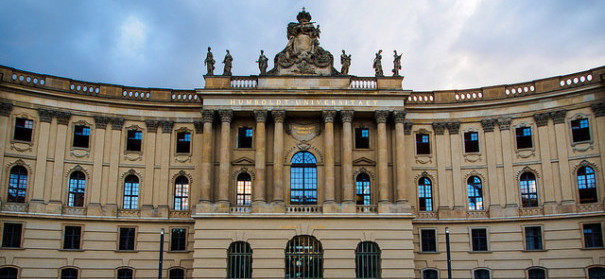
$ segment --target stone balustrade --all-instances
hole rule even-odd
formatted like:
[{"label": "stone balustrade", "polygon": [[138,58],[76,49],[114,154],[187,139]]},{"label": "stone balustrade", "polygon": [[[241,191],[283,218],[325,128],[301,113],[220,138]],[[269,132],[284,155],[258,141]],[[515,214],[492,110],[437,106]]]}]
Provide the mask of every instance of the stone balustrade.
[{"label": "stone balustrade", "polygon": [[303,214],[318,214],[323,212],[323,207],[320,205],[290,205],[286,206],[286,213]]}]

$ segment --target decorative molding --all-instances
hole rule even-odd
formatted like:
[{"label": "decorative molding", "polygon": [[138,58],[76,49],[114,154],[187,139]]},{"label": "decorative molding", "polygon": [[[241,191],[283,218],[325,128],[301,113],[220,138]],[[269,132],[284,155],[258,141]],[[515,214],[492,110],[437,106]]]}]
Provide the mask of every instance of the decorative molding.
[{"label": "decorative molding", "polygon": [[533,115],[534,120],[538,128],[539,127],[540,127],[548,125],[548,120],[550,117],[550,113],[538,113]]},{"label": "decorative molding", "polygon": [[189,185],[188,197],[190,198],[191,196],[191,190],[193,183],[193,178],[191,174],[183,170],[181,170],[174,174],[173,174],[170,181],[171,181],[171,188],[173,192],[174,190],[175,182],[176,178],[180,176],[184,176],[188,179]]},{"label": "decorative molding", "polygon": [[95,128],[98,129],[106,129],[107,125],[109,122],[109,118],[104,116],[96,115],[94,117],[95,124]]},{"label": "decorative molding", "polygon": [[486,132],[493,132],[494,130],[495,125],[499,122],[498,121],[497,119],[488,118],[486,119],[482,119],[481,122],[482,127],[485,133]]},{"label": "decorative molding", "polygon": [[307,142],[311,140],[322,133],[322,125],[319,123],[303,122],[301,123],[288,123],[285,127],[285,132],[290,135],[297,140]]},{"label": "decorative molding", "polygon": [[114,130],[122,130],[124,123],[125,119],[121,117],[111,117],[109,118],[109,122],[111,125],[111,129]]},{"label": "decorative molding", "polygon": [[204,132],[203,131],[204,121],[202,120],[194,120],[193,123],[195,131],[196,134],[200,134]]},{"label": "decorative molding", "polygon": [[[69,176],[72,175],[70,174],[76,171],[80,171],[84,173],[85,175],[85,180],[88,181],[90,177],[90,175],[88,171],[79,164],[76,164],[76,165],[66,171],[65,176],[67,180],[69,180]],[[66,181],[68,182],[70,181]]]},{"label": "decorative molding", "polygon": [[448,130],[449,134],[459,134],[460,124],[460,122],[450,122],[446,124],[446,126]]},{"label": "decorative molding", "polygon": [[[523,173],[528,172],[530,172],[535,175],[536,179],[536,183],[538,183],[538,179],[542,178],[541,177],[539,173],[534,169],[528,166],[526,166],[521,169],[522,170],[517,171],[516,178],[517,184],[515,185],[520,185],[520,177]],[[538,186],[537,189],[539,189]]]},{"label": "decorative molding", "polygon": [[274,120],[274,122],[281,123],[283,123],[285,119],[285,111],[281,110],[276,110],[278,111],[271,111],[271,114]]},{"label": "decorative molding", "polygon": [[389,111],[385,110],[378,110],[376,111],[375,112],[375,118],[377,123],[386,123],[388,119],[389,113]]},{"label": "decorative molding", "polygon": [[[601,171],[599,167],[596,163],[586,160],[582,160],[582,161],[574,165],[572,174],[575,178],[577,175],[577,171],[578,173],[579,168],[586,166],[591,167],[595,172],[596,183],[598,187],[599,182],[600,182],[598,178],[600,177],[600,171]],[[575,180],[575,184],[577,184],[577,179],[573,179]]]},{"label": "decorative molding", "polygon": [[595,103],[591,104],[591,108],[595,116],[596,117],[600,117],[605,116],[605,102],[601,102],[599,103]]},{"label": "decorative molding", "polygon": [[354,111],[350,110],[343,110],[345,111],[341,111],[340,116],[341,116],[341,120],[343,123],[348,122],[352,122],[352,121],[354,117]]},{"label": "decorative molding", "polygon": [[[249,170],[246,166],[243,166],[238,169],[235,170],[232,174],[232,181],[233,181],[235,185],[237,181],[237,177],[242,173],[246,173],[250,175],[253,182],[255,179],[255,175],[254,168],[250,168]],[[254,189],[254,186],[253,187]]]},{"label": "decorative molding", "polygon": [[255,110],[253,111],[255,118],[256,122],[262,122],[262,123],[266,122],[267,116],[267,111],[265,110]]},{"label": "decorative molding", "polygon": [[220,110],[218,111],[221,121],[222,122],[226,122],[230,123],[232,121],[233,117],[233,111],[231,110]]},{"label": "decorative molding", "polygon": [[39,121],[42,122],[51,123],[54,115],[53,111],[51,110],[40,108],[38,110],[39,117]]},{"label": "decorative molding", "polygon": [[565,123],[565,121],[567,110],[558,110],[550,113],[550,116],[553,120],[554,124],[560,124]]},{"label": "decorative molding", "polygon": [[336,111],[332,110],[328,110],[326,111],[322,111],[322,117],[324,122],[327,123],[329,122],[332,123],[334,122],[335,114],[336,116]]},{"label": "decorative molding", "polygon": [[411,135],[412,127],[413,127],[413,123],[409,122],[405,121],[407,122],[404,122],[404,135]]},{"label": "decorative molding", "polygon": [[166,120],[162,120],[161,119],[160,124],[162,127],[162,133],[172,133],[172,132],[174,125],[175,122],[173,121]]},{"label": "decorative molding", "polygon": [[375,166],[376,164],[376,162],[368,158],[364,157],[360,157],[360,158],[353,160],[352,164],[355,166]]},{"label": "decorative molding", "polygon": [[432,125],[434,131],[436,135],[443,135],[444,133],[445,127],[446,129],[447,123],[445,122],[433,122]]},{"label": "decorative molding", "polygon": [[[139,172],[132,168],[122,173],[120,177],[122,187],[124,183],[124,179],[127,178],[125,177],[132,174],[136,176],[139,180],[139,187],[141,190],[141,187],[143,179],[143,175]],[[142,191],[140,191],[138,192],[142,193]]]},{"label": "decorative molding", "polygon": [[375,177],[375,173],[372,171],[364,167],[361,167],[354,170],[352,178],[353,178],[353,181],[355,184],[357,176],[362,173],[366,173],[370,178],[371,179],[370,184],[372,189],[373,188]]},{"label": "decorative molding", "polygon": [[478,176],[481,180],[481,185],[484,201],[486,196],[485,189],[487,188],[488,182],[486,177],[483,173],[476,171],[478,170],[473,169],[466,173],[462,181],[463,185],[467,185],[468,183],[468,179],[472,176]]},{"label": "decorative molding", "polygon": [[397,123],[404,123],[406,114],[406,111],[404,110],[395,110],[393,113],[394,122]]},{"label": "decorative molding", "polygon": [[247,157],[240,157],[240,158],[233,160],[231,164],[235,166],[240,165],[253,166],[255,165],[255,161],[254,160]]},{"label": "decorative molding", "polygon": [[214,119],[214,111],[212,110],[202,110],[202,122],[210,122],[212,123]]},{"label": "decorative molding", "polygon": [[54,114],[57,119],[57,123],[61,125],[68,125],[71,118],[71,114],[70,112],[56,111],[55,110]]},{"label": "decorative molding", "polygon": [[148,134],[149,133],[156,133],[159,125],[160,125],[160,121],[156,120],[146,120],[144,121],[147,129]]},{"label": "decorative molding", "polygon": [[290,165],[291,159],[297,152],[303,151],[307,151],[313,154],[315,157],[317,161],[317,165],[319,165],[323,164],[323,156],[319,149],[305,141],[301,141],[301,142],[292,147],[288,149],[283,158],[285,163]]},{"label": "decorative molding", "polygon": [[498,121],[498,126],[500,131],[509,130],[510,130],[510,126],[512,121],[512,118],[506,117],[502,118],[499,118]]},{"label": "decorative molding", "polygon": [[[433,193],[432,197],[434,198],[434,190],[435,192],[437,182],[435,176],[426,171],[423,171],[419,173],[414,177],[414,182],[416,187],[418,187],[418,182],[420,178],[425,177],[429,178],[431,181],[431,189]],[[434,208],[436,208],[435,205]]]},{"label": "decorative molding", "polygon": [[1,102],[0,103],[0,115],[2,116],[6,116],[6,117],[10,116],[10,114],[13,108],[13,106],[11,103]]}]

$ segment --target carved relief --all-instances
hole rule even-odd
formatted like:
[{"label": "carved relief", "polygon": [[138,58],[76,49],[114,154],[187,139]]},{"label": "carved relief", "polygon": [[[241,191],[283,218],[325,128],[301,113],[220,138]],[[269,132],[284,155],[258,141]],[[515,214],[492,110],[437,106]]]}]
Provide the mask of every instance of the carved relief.
[{"label": "carved relief", "polygon": [[320,135],[322,131],[322,126],[320,123],[302,122],[300,123],[288,123],[285,128],[286,133],[290,135],[294,138],[299,141],[309,141],[316,137]]},{"label": "carved relief", "polygon": [[246,173],[250,175],[252,180],[254,181],[255,179],[255,175],[254,168],[249,168],[244,166],[237,169],[233,172],[231,179],[235,185],[237,181],[237,177],[242,173]]},{"label": "carved relief", "polygon": [[361,168],[356,168],[353,173],[353,182],[355,182],[358,175],[362,173],[368,174],[371,180],[371,184],[369,185],[374,185],[375,176],[374,172],[364,167],[359,167]]}]

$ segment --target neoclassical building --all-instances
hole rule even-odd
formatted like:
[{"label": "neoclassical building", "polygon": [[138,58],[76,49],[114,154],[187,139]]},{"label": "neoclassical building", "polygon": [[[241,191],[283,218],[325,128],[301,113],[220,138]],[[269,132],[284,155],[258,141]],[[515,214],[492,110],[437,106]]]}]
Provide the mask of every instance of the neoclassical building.
[{"label": "neoclassical building", "polygon": [[346,76],[334,68],[334,56],[319,46],[319,31],[302,11],[296,21],[288,25],[288,46],[275,56],[273,70],[250,76],[213,75],[211,66],[203,88],[188,90],[143,88],[88,82],[0,67],[0,218],[2,245],[0,249],[0,278],[157,278],[161,233],[164,229],[163,278],[447,278],[445,230],[449,230],[453,278],[603,278],[605,263],[604,230],[605,67],[533,81],[471,89],[421,92],[402,89],[403,76],[384,76],[376,66],[377,77]]}]

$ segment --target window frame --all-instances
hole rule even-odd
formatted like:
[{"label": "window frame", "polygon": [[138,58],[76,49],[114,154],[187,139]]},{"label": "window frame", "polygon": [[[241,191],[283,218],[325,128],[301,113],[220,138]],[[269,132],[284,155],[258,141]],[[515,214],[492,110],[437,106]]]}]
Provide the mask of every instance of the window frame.
[{"label": "window frame", "polygon": [[[81,169],[76,169],[72,171],[71,171],[68,177],[67,182],[67,201],[66,203],[68,207],[80,208],[84,208],[86,205],[87,191],[88,177],[85,171]],[[82,205],[76,205],[76,201],[77,199],[76,195],[81,194],[77,192],[81,188],[80,186],[80,182],[77,182],[76,187],[72,192],[71,183],[72,177],[76,172],[80,172],[84,177],[82,181],[83,181],[83,186],[82,201]],[[70,197],[72,193],[74,194],[73,201],[73,203],[70,203]]]},{"label": "window frame", "polygon": [[[59,250],[64,251],[83,251],[83,238],[85,230],[84,229],[84,225],[82,224],[77,224],[67,223],[62,225],[62,237],[61,246]],[[67,234],[67,227],[79,227],[80,229],[78,248],[65,248],[65,242]]]},{"label": "window frame", "polygon": [[183,267],[179,266],[175,266],[168,269],[168,274],[167,278],[170,279],[172,279],[171,274],[171,272],[175,270],[179,270],[183,271],[183,277],[181,278],[190,278],[188,277],[187,276],[187,269]]},{"label": "window frame", "polygon": [[[476,174],[470,174],[466,180],[467,196],[467,201],[468,205],[467,210],[470,211],[484,211],[486,206],[485,205],[485,195],[484,191],[485,187],[483,182],[484,180],[480,175]],[[470,185],[469,180],[474,177],[476,177],[479,181],[479,195],[474,196],[476,195],[471,196],[469,191]],[[474,208],[471,208],[471,199],[474,199],[474,204],[475,204]],[[481,205],[479,208],[477,205],[479,202]]]},{"label": "window frame", "polygon": [[438,268],[431,267],[427,267],[420,270],[420,272],[421,278],[424,279],[424,272],[427,271],[435,271],[436,273],[436,278],[440,278],[440,273]]},{"label": "window frame", "polygon": [[[591,250],[596,250],[605,249],[605,238],[603,232],[604,227],[603,222],[593,221],[594,222],[586,221],[580,223],[580,231],[581,235],[582,249]],[[586,244],[586,237],[584,231],[584,226],[587,225],[595,225],[598,224],[601,230],[601,242],[602,246],[598,247],[587,247]]]},{"label": "window frame", "polygon": [[476,277],[475,272],[480,270],[484,270],[488,272],[488,278],[491,279],[492,277],[492,273],[491,269],[490,269],[486,267],[477,267],[471,270],[471,277],[472,279],[476,279]]},{"label": "window frame", "polygon": [[[12,130],[11,142],[17,142],[31,144],[33,143],[35,136],[35,135],[34,131],[37,123],[38,122],[34,120],[34,118],[24,115],[16,115],[14,118],[12,127],[13,131]],[[20,120],[18,119],[23,119],[26,121],[31,121],[32,126],[29,132],[29,140],[22,139],[18,139],[15,137],[17,132],[17,128],[26,129],[27,122],[25,122],[24,126],[17,126],[17,120]]]},{"label": "window frame", "polygon": [[[543,225],[539,224],[527,224],[520,227],[522,227],[523,251],[526,252],[542,252],[546,251],[545,247],[544,234],[544,229]],[[530,228],[539,228],[540,230],[540,249],[528,249],[527,240],[527,229]]]},{"label": "window frame", "polygon": [[17,270],[17,274],[16,278],[21,278],[21,268],[19,266],[8,264],[4,264],[6,265],[0,265],[0,269],[6,268],[10,268],[15,269]]},{"label": "window frame", "polygon": [[[532,125],[522,123],[513,127],[514,131],[513,136],[514,137],[515,149],[519,151],[528,150],[532,150],[535,148],[535,144],[534,140],[535,136],[534,130],[535,130]],[[524,147],[519,147],[519,137],[517,133],[518,128],[519,129],[526,129],[526,128],[530,130],[529,141],[530,146]],[[524,136],[522,137],[526,137],[528,136]]]},{"label": "window frame", "polygon": [[[573,116],[567,120],[567,126],[568,124],[570,143],[573,148],[577,145],[589,143],[590,144],[592,144],[594,140],[593,131],[593,123],[592,119],[589,115],[581,113],[578,113]],[[589,139],[580,141],[575,141],[574,136],[574,132],[572,124],[572,122],[579,120],[583,120],[581,119],[586,119],[588,122],[588,128],[587,126],[588,131],[588,135]]]},{"label": "window frame", "polygon": [[[433,150],[432,146],[431,133],[425,130],[419,130],[414,133],[414,141],[415,155],[420,156],[431,156]],[[422,136],[420,135],[426,135],[428,138],[428,143],[426,143],[428,150],[428,153],[419,153],[419,144],[426,144],[418,141],[418,136]]]},{"label": "window frame", "polygon": [[[226,278],[254,278],[252,275],[254,270],[253,268],[253,250],[249,242],[245,241],[232,241],[229,245],[226,250],[227,258]],[[244,261],[249,262],[248,269],[244,270],[243,274],[239,274],[238,270],[242,271],[241,269],[233,266],[234,258],[240,263]],[[241,276],[232,276],[231,277],[232,273],[237,273]],[[237,250],[243,248],[244,251],[233,251],[232,248]],[[241,245],[244,247],[236,247],[236,245]]]},{"label": "window frame", "polygon": [[[481,153],[480,140],[480,135],[479,131],[473,130],[468,130],[463,133],[462,134],[463,146],[463,150],[465,154],[476,154]],[[476,142],[476,151],[468,151],[467,148],[468,147],[467,144],[469,142],[474,142],[471,140],[467,142],[467,134],[474,134],[472,133],[476,134],[477,138]]]},{"label": "window frame", "polygon": [[[173,195],[172,202],[173,210],[178,211],[189,211],[190,209],[190,203],[191,179],[185,174],[176,174],[178,175],[174,178],[173,185]],[[184,195],[177,195],[177,185],[186,185],[186,196]],[[187,182],[186,184],[177,184],[177,182],[181,177],[185,178]],[[177,207],[177,199],[181,200],[180,201],[180,205],[178,209]],[[185,205],[183,205],[183,201],[187,201]]]},{"label": "window frame", "polygon": [[[432,178],[427,175],[423,175],[418,178],[416,185],[417,195],[416,199],[417,198],[418,211],[423,212],[435,212],[435,198],[433,194],[434,187],[434,183]],[[420,207],[420,193],[419,189],[420,185],[420,180],[424,178],[426,178],[430,182],[429,187],[430,185],[430,192],[431,208],[430,210],[426,210],[426,201],[425,202],[425,208],[423,211]],[[426,188],[426,184],[422,184],[425,186]],[[428,198],[424,197],[425,200]]]},{"label": "window frame", "polygon": [[[523,170],[521,174],[518,177],[519,196],[520,202],[520,207],[523,208],[535,208],[540,207],[540,197],[539,190],[538,177],[535,172],[528,170]],[[529,183],[527,186],[528,190],[527,194],[523,194],[521,187],[522,187],[521,183],[523,182],[522,178],[525,173],[529,173],[529,174],[533,175],[535,187],[535,198],[536,202],[535,206],[532,206],[532,202],[531,195],[534,193],[529,191],[530,187]],[[528,206],[524,206],[523,201],[523,195],[525,195],[529,196],[528,201],[529,199],[529,204]]]},{"label": "window frame", "polygon": [[[136,126],[132,127],[130,127],[126,128],[126,133],[125,137],[126,137],[125,149],[125,153],[142,153],[144,144],[143,142],[144,138],[143,131],[142,129]],[[135,138],[132,140],[137,140],[136,138],[136,133],[141,133],[141,137],[142,138],[138,139],[139,143],[138,142],[139,147],[138,150],[133,150],[130,141],[130,137],[129,133],[134,131],[135,135],[134,133]]]},{"label": "window frame", "polygon": [[[188,239],[189,229],[186,227],[170,227],[170,247],[169,252],[175,252],[179,253],[184,252],[189,252],[188,249]],[[184,234],[184,240],[183,249],[181,250],[173,250],[174,230],[178,230],[176,229],[183,229],[185,230]]]},{"label": "window frame", "polygon": [[[253,124],[249,126],[245,124],[238,126],[235,130],[236,134],[235,147],[236,149],[253,150],[254,150],[255,146],[255,135],[256,131]],[[240,136],[240,131],[246,129],[247,129],[251,130],[252,134],[250,137],[250,147],[241,147]]]},{"label": "window frame", "polygon": [[[85,122],[79,121],[81,122],[76,122],[72,124],[72,138],[71,143],[72,141],[71,148],[73,149],[88,150],[90,149],[92,132],[92,126]],[[79,127],[84,127],[88,129],[88,133],[86,142],[86,146],[76,146],[76,138],[79,137],[84,137],[84,135],[78,135],[76,129]]]},{"label": "window frame", "polygon": [[[370,127],[364,125],[362,126],[356,126],[353,130],[353,137],[354,142],[353,149],[356,150],[370,150],[372,146],[371,139],[371,131]],[[359,147],[358,144],[358,140],[357,136],[358,130],[361,134],[361,137],[363,137],[363,130],[367,130],[368,132],[367,143],[367,147]]]},{"label": "window frame", "polygon": [[[470,250],[469,253],[488,253],[492,251],[490,251],[489,236],[489,231],[488,227],[469,227],[469,236],[471,252]],[[486,248],[485,250],[475,250],[473,236],[473,231],[475,230],[485,230],[485,234]]]},{"label": "window frame", "polygon": [[[360,241],[357,245],[355,251],[355,264],[356,278],[360,279],[365,278],[371,279],[381,278],[382,266],[382,250],[377,242],[373,241],[369,241]],[[363,259],[373,262],[369,265],[369,269],[367,265],[363,266],[359,265],[360,261],[363,262]],[[372,251],[363,251],[363,248],[377,249]],[[367,274],[370,277],[366,277]]]},{"label": "window frame", "polygon": [[[355,204],[358,206],[365,206],[372,205],[373,203],[372,196],[373,198],[372,191],[372,181],[371,176],[367,173],[362,171],[358,173],[355,177]],[[361,181],[359,180],[360,176],[364,175],[367,177],[367,181]],[[369,188],[369,192],[365,194],[364,187],[366,186],[365,184],[363,184],[367,182],[367,187]],[[361,190],[362,188],[361,194],[359,193],[360,187],[359,183],[361,183]],[[359,197],[362,196],[361,200],[361,204]]]},{"label": "window frame", "polygon": [[[24,240],[25,222],[15,221],[5,221],[3,222],[2,223],[2,228],[0,231],[0,250],[5,249],[7,249],[20,250],[25,248],[23,246]],[[6,224],[17,224],[21,226],[21,229],[19,233],[19,243],[17,247],[8,246],[4,246],[5,228]]]},{"label": "window frame", "polygon": [[[140,197],[141,189],[141,179],[137,174],[128,172],[122,180],[122,201],[121,208],[124,210],[139,210]],[[132,191],[133,187],[131,186],[130,194],[126,195],[126,186],[127,182],[126,179],[132,176],[137,179],[137,193],[136,195],[132,194],[133,190]],[[130,198],[129,208],[126,208],[126,202],[125,204],[126,197],[130,197],[131,199]],[[133,197],[136,197],[137,200],[136,203],[133,203],[132,200]],[[134,209],[133,207],[134,204]]]},{"label": "window frame", "polygon": [[[139,231],[137,226],[129,226],[126,225],[122,226],[118,226],[117,229],[117,237],[116,248],[116,252],[125,253],[129,253],[138,252],[137,245],[138,247],[138,240],[137,242],[138,236],[138,231]],[[133,249],[120,249],[121,247],[121,229],[134,229],[133,244]]]},{"label": "window frame", "polygon": [[119,271],[123,269],[127,269],[132,271],[132,278],[136,279],[136,269],[132,267],[128,266],[120,266],[115,269],[115,278],[119,279],[118,275]]},{"label": "window frame", "polygon": [[[176,131],[175,148],[175,154],[182,155],[187,155],[192,153],[192,145],[193,135],[191,131],[187,129],[180,129]],[[186,139],[186,135],[189,135],[189,139],[187,140],[180,141],[179,136],[181,135],[185,135],[185,139]],[[179,146],[183,147],[184,145],[185,144],[181,142],[186,142],[187,150],[185,151],[179,150]]]},{"label": "window frame", "polygon": [[[289,172],[290,187],[288,194],[288,203],[291,205],[317,205],[319,202],[319,176],[317,155],[307,150],[305,151],[297,151],[289,160],[290,165]],[[294,202],[292,194],[293,191],[301,192],[300,197],[305,197],[305,193],[314,193],[314,196],[302,200],[298,197],[298,201]],[[293,175],[295,169],[300,169],[301,174],[297,174],[296,178],[302,178],[302,182],[297,184],[292,183]],[[292,163],[294,158],[300,153],[302,157],[303,163]],[[304,161],[305,153],[309,154],[313,160],[312,164]],[[314,177],[306,177],[307,172],[313,170]],[[299,188],[293,188],[293,185],[297,185],[299,184],[303,187]]]},{"label": "window frame", "polygon": [[[6,192],[6,202],[9,203],[28,203],[28,191],[30,179],[30,170],[24,165],[18,163],[9,167],[8,172],[8,177],[6,185],[7,185]],[[25,171],[25,188],[23,189],[19,187],[23,186],[20,182],[22,181],[21,176],[22,178],[23,174],[18,174],[16,187],[11,187],[11,178],[12,174],[14,168],[23,168]],[[9,192],[11,189],[16,190],[17,194],[16,197],[16,201],[9,200],[10,197]],[[23,192],[21,191],[25,191],[25,195],[23,197],[23,201],[21,202],[19,192]]]},{"label": "window frame", "polygon": [[527,279],[531,279],[529,278],[529,274],[530,270],[537,269],[544,271],[545,279],[549,278],[548,277],[548,269],[545,268],[540,266],[531,266],[533,267],[526,268],[525,271],[525,275]]},{"label": "window frame", "polygon": [[76,271],[76,278],[81,278],[81,272],[79,268],[74,266],[64,266],[58,269],[58,278],[61,279],[63,278],[62,272],[64,271],[62,270],[72,269]]},{"label": "window frame", "polygon": [[[253,201],[252,193],[253,187],[253,179],[251,174],[245,171],[241,171],[243,172],[238,173],[236,177],[235,186],[235,206],[251,206]],[[243,175],[247,175],[249,180],[245,180],[239,177]],[[240,182],[243,182],[243,192],[240,192]],[[240,197],[242,198],[242,202],[240,204]],[[247,187],[250,191],[245,191]],[[249,185],[245,185],[247,181]]]},{"label": "window frame", "polygon": [[[599,188],[598,182],[599,175],[597,172],[595,167],[589,164],[582,164],[576,168],[575,175],[575,185],[577,201],[578,204],[591,204],[598,203],[599,201]],[[582,202],[580,193],[579,172],[582,168],[589,168],[593,171],[594,181],[594,192],[595,192],[594,196],[595,200],[591,201]]]},{"label": "window frame", "polygon": [[[419,238],[420,240],[419,253],[435,254],[440,253],[439,249],[438,248],[438,235],[437,228],[431,228],[419,228]],[[422,232],[425,231],[433,231],[434,233],[434,244],[435,250],[433,251],[426,251],[425,252],[423,242],[424,244],[424,238]]]}]

